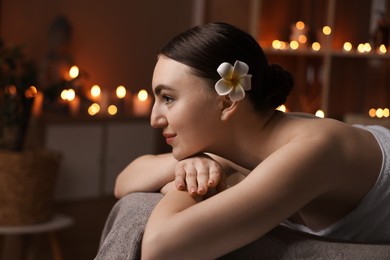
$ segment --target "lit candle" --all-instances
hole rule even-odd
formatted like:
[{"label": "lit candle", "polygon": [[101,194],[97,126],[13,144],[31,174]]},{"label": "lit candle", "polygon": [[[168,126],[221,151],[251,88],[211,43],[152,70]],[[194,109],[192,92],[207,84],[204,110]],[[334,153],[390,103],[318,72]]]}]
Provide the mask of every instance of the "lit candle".
[{"label": "lit candle", "polygon": [[117,106],[113,105],[110,105],[108,108],[108,114],[112,116],[116,115],[118,111],[118,110]]},{"label": "lit candle", "polygon": [[[111,105],[114,105],[116,110],[114,114],[117,114],[119,111],[120,113],[124,112],[125,108],[125,99],[127,95],[127,91],[125,87],[122,85],[118,85],[115,91],[116,97],[116,99],[112,101],[114,103]],[[110,107],[107,109],[109,109],[108,113],[111,115],[113,115],[112,113],[113,109],[111,110],[110,111]]]},{"label": "lit candle", "polygon": [[95,103],[93,103],[88,109],[88,114],[92,116],[96,115],[98,112],[99,114],[100,108],[99,104]]},{"label": "lit candle", "polygon": [[321,45],[324,48],[322,49],[327,49],[331,48],[331,44],[329,36],[331,35],[332,31],[331,27],[326,25],[322,27],[318,34],[318,40]]},{"label": "lit candle", "polygon": [[294,47],[290,46],[293,50],[295,46],[298,48],[306,47],[307,39],[307,33],[308,29],[304,22],[303,21],[299,21],[292,25],[291,24],[290,42],[295,42],[300,43],[297,45],[293,44]]},{"label": "lit candle", "polygon": [[376,109],[375,108],[371,108],[368,113],[371,118],[372,116],[372,118],[376,116]]},{"label": "lit candle", "polygon": [[350,52],[352,49],[352,44],[349,42],[345,42],[343,46],[343,50],[346,52]]},{"label": "lit candle", "polygon": [[319,51],[321,48],[321,46],[319,42],[313,42],[312,45],[312,50],[315,51]]},{"label": "lit candle", "polygon": [[384,118],[385,116],[386,118],[390,116],[390,112],[389,108],[384,108],[383,111]]},{"label": "lit candle", "polygon": [[377,51],[379,54],[383,54],[387,53],[387,49],[385,45],[383,44],[381,44]]},{"label": "lit candle", "polygon": [[79,73],[79,68],[76,66],[72,66],[69,71],[69,77],[72,79],[74,79],[78,77]]},{"label": "lit candle", "polygon": [[123,86],[121,85],[117,87],[116,90],[116,94],[117,98],[122,99],[126,96],[126,88]]},{"label": "lit candle", "polygon": [[369,44],[368,42],[364,44],[364,51],[366,52],[370,52],[372,49],[371,44],[370,46],[370,42]]},{"label": "lit candle", "polygon": [[290,48],[293,50],[297,50],[299,48],[299,44],[298,41],[293,40],[293,41],[290,42]]},{"label": "lit candle", "polygon": [[76,95],[73,99],[69,100],[69,110],[71,115],[74,116],[78,115],[79,114],[80,106],[80,98],[77,96]]},{"label": "lit candle", "polygon": [[99,85],[93,85],[90,90],[90,94],[92,98],[94,101],[98,101],[100,98],[101,93],[101,89]]},{"label": "lit candle", "polygon": [[358,52],[360,53],[364,53],[365,51],[365,45],[362,43],[360,43],[357,48]]},{"label": "lit candle", "polygon": [[315,114],[316,117],[324,118],[325,116],[325,114],[323,110],[317,110]]},{"label": "lit candle", "polygon": [[32,111],[32,115],[35,117],[39,117],[42,113],[42,107],[44,99],[44,96],[42,92],[38,91],[35,95],[33,103]]},{"label": "lit candle", "polygon": [[322,29],[323,34],[326,35],[330,35],[332,30],[331,31],[331,27],[329,26],[324,26]]},{"label": "lit candle", "polygon": [[285,105],[283,105],[285,104],[281,105],[276,109],[282,112],[287,112],[287,109]]},{"label": "lit candle", "polygon": [[281,46],[281,41],[277,40],[275,40],[272,42],[272,46],[273,48],[278,50],[281,49],[282,45]]},{"label": "lit candle", "polygon": [[104,114],[108,113],[108,108],[110,104],[110,93],[109,93],[106,91],[105,91],[101,93],[100,98],[101,98],[99,103],[100,105],[100,109]]},{"label": "lit candle", "polygon": [[370,117],[375,118],[388,118],[390,116],[390,112],[389,108],[380,108],[374,109],[376,108],[371,108],[368,113]]},{"label": "lit candle", "polygon": [[146,90],[140,90],[138,93],[138,95],[134,95],[133,100],[133,114],[136,116],[140,116],[140,117],[144,116],[148,116],[150,113],[151,105],[152,101],[148,94]]}]

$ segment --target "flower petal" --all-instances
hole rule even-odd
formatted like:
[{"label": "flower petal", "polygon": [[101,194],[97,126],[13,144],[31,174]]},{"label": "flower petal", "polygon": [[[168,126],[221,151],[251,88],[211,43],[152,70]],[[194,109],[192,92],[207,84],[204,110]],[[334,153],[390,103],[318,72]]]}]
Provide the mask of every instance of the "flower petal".
[{"label": "flower petal", "polygon": [[233,66],[227,62],[223,62],[217,69],[217,71],[221,77],[227,79],[231,79],[233,72]]},{"label": "flower petal", "polygon": [[251,79],[252,75],[250,74],[246,74],[248,75],[244,75],[239,78],[239,83],[243,88],[243,89],[248,91],[249,90],[251,89]]},{"label": "flower petal", "polygon": [[249,66],[245,63],[237,60],[234,65],[233,72],[234,75],[238,77],[244,75],[246,75],[249,71]]},{"label": "flower petal", "polygon": [[215,89],[218,94],[222,96],[225,95],[229,94],[233,89],[233,88],[230,81],[226,80],[222,78],[215,84]]},{"label": "flower petal", "polygon": [[245,92],[242,86],[238,84],[229,94],[229,98],[230,96],[231,101],[235,102],[241,100],[245,97]]}]

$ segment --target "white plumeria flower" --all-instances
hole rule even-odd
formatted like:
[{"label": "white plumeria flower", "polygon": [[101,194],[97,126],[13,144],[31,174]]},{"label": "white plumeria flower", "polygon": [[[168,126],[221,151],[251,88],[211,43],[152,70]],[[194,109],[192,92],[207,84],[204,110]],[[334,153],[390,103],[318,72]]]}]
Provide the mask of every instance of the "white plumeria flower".
[{"label": "white plumeria flower", "polygon": [[237,60],[234,65],[234,67],[230,64],[228,62],[224,62],[218,67],[217,71],[222,78],[215,84],[215,88],[218,94],[222,96],[229,94],[230,99],[234,102],[241,100],[245,97],[245,90],[251,90],[251,79],[252,75],[248,74],[249,68],[247,64],[243,62]]}]

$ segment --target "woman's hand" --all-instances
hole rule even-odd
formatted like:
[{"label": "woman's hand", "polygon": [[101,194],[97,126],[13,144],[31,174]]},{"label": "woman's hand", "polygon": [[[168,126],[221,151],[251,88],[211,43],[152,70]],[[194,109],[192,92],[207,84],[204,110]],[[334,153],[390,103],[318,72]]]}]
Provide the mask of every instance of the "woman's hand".
[{"label": "woman's hand", "polygon": [[170,191],[177,188],[175,186],[175,181],[170,181],[172,182],[169,182],[163,186],[160,190],[160,194],[161,192],[164,196],[165,195]]},{"label": "woman's hand", "polygon": [[218,192],[226,189],[226,179],[223,172],[222,167],[218,162],[214,160],[210,157],[206,155],[196,155],[198,156],[191,157],[178,162],[175,169],[175,185],[178,190],[186,190],[192,195],[198,194],[203,196],[211,189],[215,188]]}]

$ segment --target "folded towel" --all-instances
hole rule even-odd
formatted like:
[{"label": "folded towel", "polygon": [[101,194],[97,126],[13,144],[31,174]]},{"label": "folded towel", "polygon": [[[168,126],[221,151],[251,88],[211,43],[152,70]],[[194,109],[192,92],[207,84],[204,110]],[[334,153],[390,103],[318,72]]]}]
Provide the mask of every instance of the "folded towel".
[{"label": "folded towel", "polygon": [[141,245],[141,241],[146,224],[151,213],[155,206],[163,196],[161,193],[132,193],[122,198],[115,204],[108,217],[102,233],[101,241],[99,251],[95,259],[98,260],[131,260],[140,259]]},{"label": "folded towel", "polygon": [[[220,258],[221,260],[240,259],[328,259],[340,260],[351,259],[357,260],[376,259],[390,259],[390,245],[381,244],[361,244],[344,241],[333,240],[308,234],[281,226],[279,226],[266,235],[251,243]],[[122,198],[116,203],[108,217],[102,235],[100,247],[95,260],[129,260],[140,259],[142,237],[146,223],[153,209],[162,197],[160,193],[132,193]]]}]

